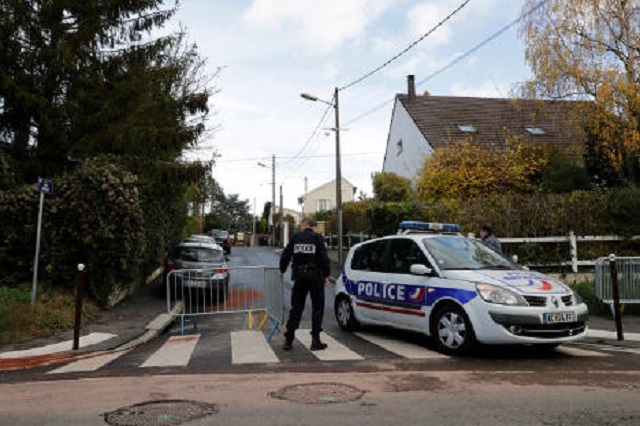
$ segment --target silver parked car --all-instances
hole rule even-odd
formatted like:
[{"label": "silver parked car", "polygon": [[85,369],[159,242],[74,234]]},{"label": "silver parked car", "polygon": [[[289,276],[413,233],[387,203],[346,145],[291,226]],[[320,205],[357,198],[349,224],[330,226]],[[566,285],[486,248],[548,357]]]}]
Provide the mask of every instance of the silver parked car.
[{"label": "silver parked car", "polygon": [[177,298],[190,297],[201,297],[205,300],[225,301],[227,294],[230,280],[229,267],[226,261],[222,248],[217,244],[201,242],[183,242],[174,249],[165,266],[165,283],[169,278],[168,291]]}]

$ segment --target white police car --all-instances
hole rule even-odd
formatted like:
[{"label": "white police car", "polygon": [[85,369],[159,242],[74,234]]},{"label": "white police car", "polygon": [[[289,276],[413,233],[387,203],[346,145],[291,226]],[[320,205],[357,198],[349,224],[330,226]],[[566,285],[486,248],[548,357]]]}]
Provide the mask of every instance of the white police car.
[{"label": "white police car", "polygon": [[335,314],[340,327],[346,330],[353,330],[361,324],[385,325],[421,332],[433,337],[440,351],[447,354],[458,354],[467,352],[478,342],[485,344],[538,344],[550,347],[585,337],[588,329],[588,308],[571,289],[557,280],[515,264],[480,241],[460,236],[460,225],[419,222],[401,222],[399,234],[363,242],[353,247],[347,257],[344,269],[336,284]]}]

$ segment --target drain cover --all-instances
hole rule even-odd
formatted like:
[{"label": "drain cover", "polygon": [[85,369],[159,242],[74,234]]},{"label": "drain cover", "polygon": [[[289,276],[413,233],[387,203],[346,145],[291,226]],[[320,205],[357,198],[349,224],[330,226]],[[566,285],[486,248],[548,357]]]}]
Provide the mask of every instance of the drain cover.
[{"label": "drain cover", "polygon": [[327,404],[348,402],[357,400],[361,398],[365,391],[352,386],[338,383],[310,383],[308,384],[300,384],[287,386],[269,394],[273,398],[308,404]]},{"label": "drain cover", "polygon": [[217,413],[218,409],[216,405],[193,401],[179,400],[161,400],[157,401],[150,401],[118,409],[114,411],[104,414],[104,419],[107,424],[114,426],[144,426],[148,425],[161,426],[179,425],[192,420],[202,418],[208,415]]}]

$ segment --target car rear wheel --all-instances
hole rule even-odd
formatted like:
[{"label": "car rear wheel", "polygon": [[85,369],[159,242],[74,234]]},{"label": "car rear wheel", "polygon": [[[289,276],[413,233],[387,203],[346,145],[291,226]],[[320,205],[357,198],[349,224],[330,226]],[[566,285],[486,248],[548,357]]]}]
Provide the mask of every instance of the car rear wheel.
[{"label": "car rear wheel", "polygon": [[343,295],[339,295],[335,300],[334,309],[337,322],[340,327],[344,330],[349,331],[353,331],[359,328],[360,324],[355,317],[353,308],[350,300],[347,296]]},{"label": "car rear wheel", "polygon": [[449,304],[440,308],[435,312],[431,326],[431,333],[436,343],[438,350],[443,353],[449,355],[461,355],[469,352],[476,344],[475,336],[471,322],[463,309],[453,304]]}]

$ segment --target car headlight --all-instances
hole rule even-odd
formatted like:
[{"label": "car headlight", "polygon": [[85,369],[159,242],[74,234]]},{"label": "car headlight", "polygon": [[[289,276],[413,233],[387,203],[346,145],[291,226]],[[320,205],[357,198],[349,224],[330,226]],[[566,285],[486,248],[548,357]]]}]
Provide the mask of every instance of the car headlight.
[{"label": "car headlight", "polygon": [[573,291],[574,305],[577,305],[583,303],[583,300],[581,296],[574,290],[571,291]]},{"label": "car headlight", "polygon": [[527,304],[523,297],[512,291],[502,287],[484,283],[480,283],[475,285],[478,293],[486,302],[490,303],[515,306],[524,306]]}]

